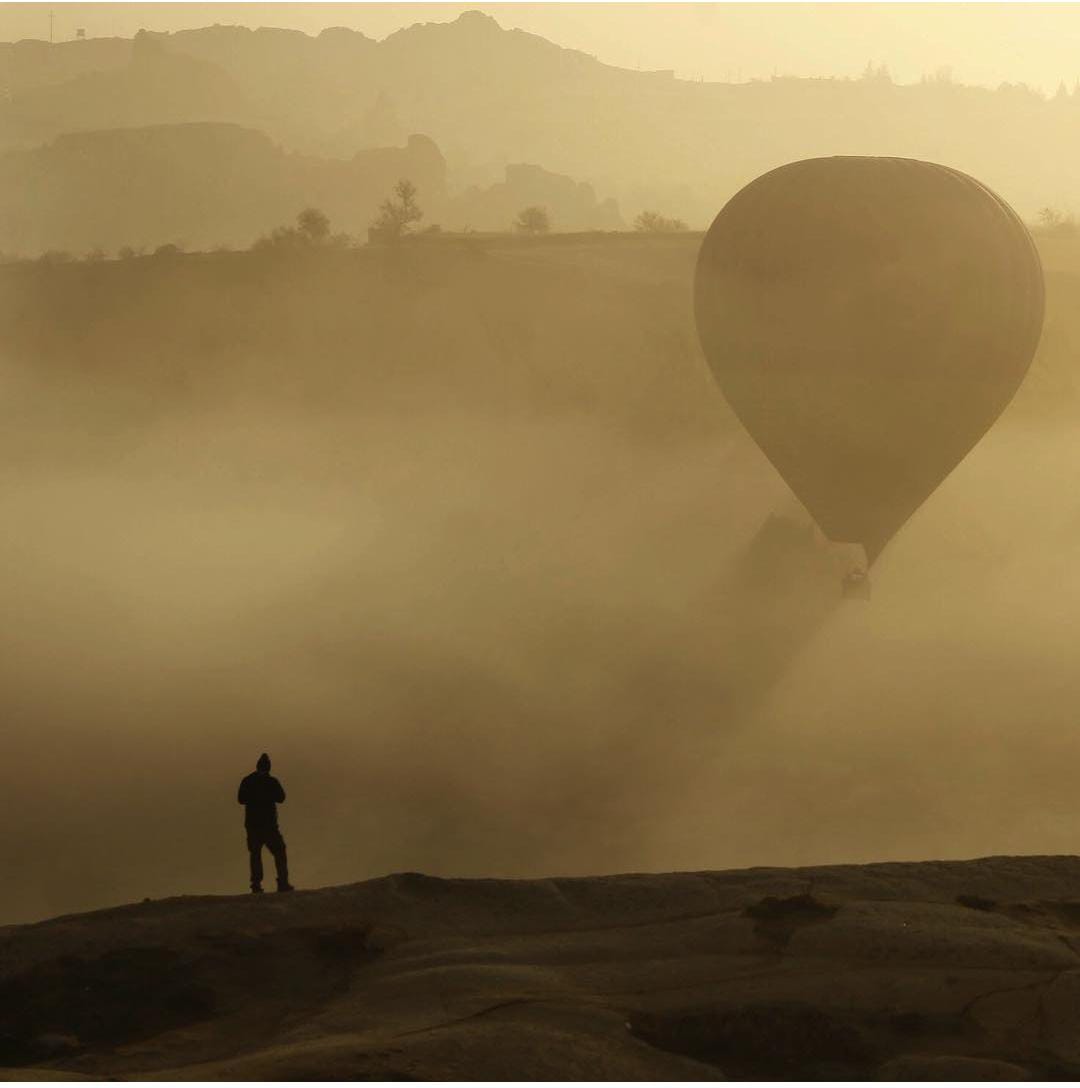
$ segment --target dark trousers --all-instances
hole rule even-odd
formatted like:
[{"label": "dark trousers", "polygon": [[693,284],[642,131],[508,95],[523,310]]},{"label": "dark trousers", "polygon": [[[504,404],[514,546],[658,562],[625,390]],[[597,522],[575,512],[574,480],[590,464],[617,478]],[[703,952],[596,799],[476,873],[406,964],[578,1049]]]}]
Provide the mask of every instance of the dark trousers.
[{"label": "dark trousers", "polygon": [[262,850],[264,846],[270,851],[275,862],[278,886],[289,884],[286,845],[278,827],[260,828],[251,828],[247,829],[247,842],[250,859],[250,872],[251,884],[253,888],[260,886],[263,878]]}]

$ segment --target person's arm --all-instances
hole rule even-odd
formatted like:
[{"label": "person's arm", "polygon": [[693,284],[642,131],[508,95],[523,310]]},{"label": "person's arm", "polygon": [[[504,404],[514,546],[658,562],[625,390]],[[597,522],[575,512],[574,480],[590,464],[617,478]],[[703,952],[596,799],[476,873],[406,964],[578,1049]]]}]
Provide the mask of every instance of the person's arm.
[{"label": "person's arm", "polygon": [[276,789],[276,794],[275,799],[277,803],[284,803],[286,799],[286,794],[279,780],[275,779],[274,781]]},{"label": "person's arm", "polygon": [[242,780],[238,789],[237,798],[238,803],[243,804],[247,804],[246,788],[247,784],[247,780],[246,778]]}]

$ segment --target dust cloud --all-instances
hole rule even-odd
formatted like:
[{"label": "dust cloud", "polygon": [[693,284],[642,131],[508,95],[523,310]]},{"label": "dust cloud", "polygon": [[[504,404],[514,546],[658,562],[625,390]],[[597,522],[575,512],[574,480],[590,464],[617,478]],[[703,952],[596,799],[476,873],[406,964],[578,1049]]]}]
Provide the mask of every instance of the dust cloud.
[{"label": "dust cloud", "polygon": [[281,816],[297,885],[312,887],[410,869],[444,875],[530,876],[1071,850],[1080,814],[1074,783],[1078,578],[1072,558],[1080,517],[1067,477],[1078,451],[1068,424],[1007,415],[898,536],[875,569],[872,602],[840,600],[836,560],[763,456],[728,414],[696,354],[675,349],[686,313],[675,307],[643,341],[657,371],[701,400],[704,425],[643,428],[591,405],[605,393],[548,399],[545,410],[448,407],[256,396],[241,382],[212,400],[168,404],[105,372],[77,382],[7,363],[0,479],[4,503],[0,685],[6,742],[0,780],[6,815],[0,921],[15,922],[151,896],[244,892],[247,866],[235,785],[266,749],[290,796]]},{"label": "dust cloud", "polygon": [[1079,450],[1071,427],[1010,422],[1008,414],[899,534],[875,568],[872,603],[839,608],[830,615],[758,708],[710,748],[710,771],[672,811],[656,855],[678,855],[677,866],[710,865],[710,849],[732,865],[1073,853],[1080,826],[1076,792],[1078,653],[1075,629],[1080,590],[1075,563],[1080,514],[1070,478]]}]

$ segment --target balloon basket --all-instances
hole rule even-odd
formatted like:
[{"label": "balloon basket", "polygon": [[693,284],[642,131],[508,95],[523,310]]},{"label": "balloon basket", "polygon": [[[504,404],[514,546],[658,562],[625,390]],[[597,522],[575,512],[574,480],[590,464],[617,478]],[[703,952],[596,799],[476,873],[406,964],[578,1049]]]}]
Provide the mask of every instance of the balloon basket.
[{"label": "balloon basket", "polygon": [[871,583],[866,571],[857,570],[849,573],[842,579],[842,595],[844,599],[861,600],[869,601],[871,597]]}]

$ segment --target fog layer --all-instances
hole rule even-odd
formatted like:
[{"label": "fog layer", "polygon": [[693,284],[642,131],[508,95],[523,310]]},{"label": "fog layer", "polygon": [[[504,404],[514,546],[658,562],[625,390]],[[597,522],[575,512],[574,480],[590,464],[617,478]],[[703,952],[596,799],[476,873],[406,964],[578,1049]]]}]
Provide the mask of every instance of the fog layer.
[{"label": "fog layer", "polygon": [[[416,284],[417,268],[393,273],[425,321],[389,328],[355,268],[304,343],[246,348],[243,360],[189,346],[182,316],[150,353],[120,306],[70,343],[8,328],[3,430],[0,700],[5,728],[2,922],[13,922],[149,896],[244,892],[247,868],[235,785],[266,749],[289,795],[281,818],[299,887],[357,880],[391,871],[516,876],[1073,850],[1080,812],[1072,784],[1079,582],[1071,560],[1080,520],[1069,479],[1077,451],[1067,402],[1052,416],[1038,398],[1072,356],[1040,356],[1032,388],[898,536],[875,568],[871,602],[840,600],[838,560],[725,407],[693,345],[688,299],[694,240],[639,247],[512,247]],[[263,308],[246,311],[249,326],[272,325],[292,287],[262,269]],[[334,335],[331,308],[370,323],[379,357]],[[186,289],[174,270],[167,284],[180,314]],[[1051,328],[1061,330],[1064,291],[1051,297]]]}]

